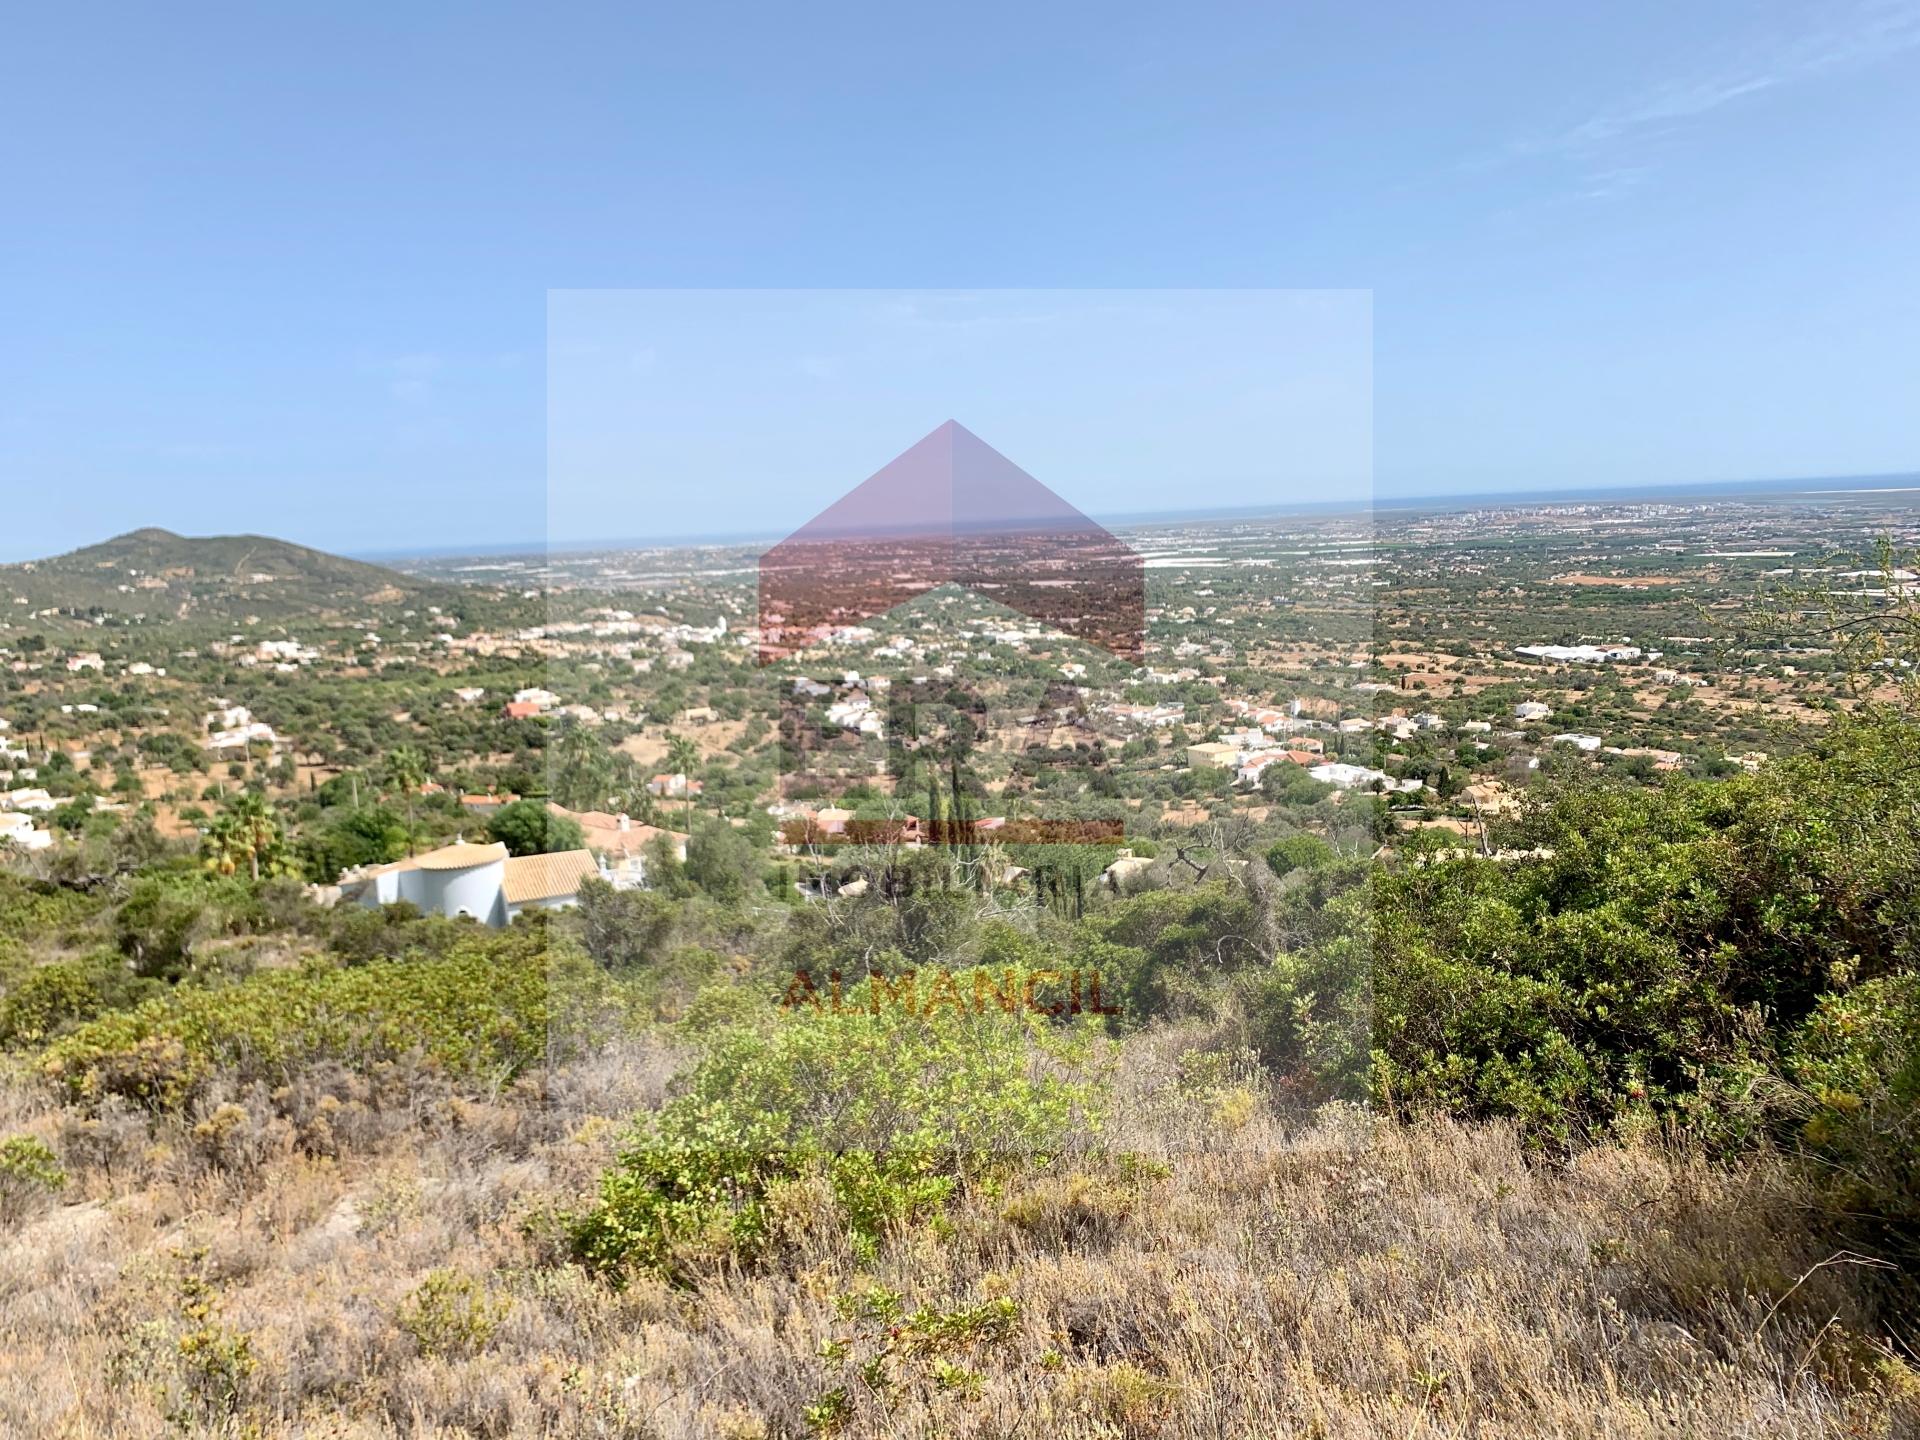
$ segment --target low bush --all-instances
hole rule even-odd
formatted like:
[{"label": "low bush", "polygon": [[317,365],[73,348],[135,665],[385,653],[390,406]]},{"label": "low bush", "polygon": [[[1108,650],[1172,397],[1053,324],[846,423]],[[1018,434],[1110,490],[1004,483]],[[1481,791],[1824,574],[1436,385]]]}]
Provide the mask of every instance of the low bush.
[{"label": "low bush", "polygon": [[257,975],[216,988],[178,988],[127,1011],[101,1017],[51,1044],[42,1056],[42,1072],[72,1099],[89,1105],[113,1093],[155,1109],[180,1109],[215,1072],[241,1083],[284,1084],[307,1066],[330,1059],[359,1070],[413,1058],[459,1077],[503,1080],[539,1061],[548,1042],[556,984],[572,995],[594,992],[598,984],[536,927],[522,927],[494,936],[472,936],[442,959],[376,962],[350,968],[321,965]]},{"label": "low bush", "polygon": [[[842,1222],[859,1246],[870,1247],[893,1226],[936,1214],[960,1184],[1056,1153],[1098,1126],[1102,1095],[1088,1033],[989,1005],[979,1010],[931,1005],[913,1014],[863,982],[842,996],[843,1008],[805,1006],[724,1024],[707,1032],[704,1052],[663,1109],[642,1121],[618,1163],[603,1178],[598,1204],[571,1222],[578,1257],[604,1272],[643,1270],[685,1279],[691,1262],[720,1253],[753,1258],[770,1245],[779,1192],[815,1176],[824,1177]],[[971,995],[969,974],[948,976],[959,996]]]},{"label": "low bush", "polygon": [[258,886],[242,876],[211,874],[196,868],[158,871],[138,877],[115,916],[115,936],[120,949],[140,976],[175,978],[193,965],[197,948],[215,937],[239,935],[271,927],[273,918],[260,900]]},{"label": "low bush", "polygon": [[491,1297],[481,1282],[458,1270],[442,1269],[430,1273],[408,1296],[394,1316],[398,1328],[412,1339],[422,1354],[429,1357],[461,1357],[475,1355],[486,1348],[512,1308],[509,1297]]},{"label": "low bush", "polygon": [[106,1012],[133,1007],[159,990],[159,982],[133,975],[120,956],[110,951],[34,967],[18,977],[0,998],[0,1047],[38,1046]]},{"label": "low bush", "polygon": [[1796,1139],[1823,1183],[1832,1210],[1862,1229],[1861,1242],[1877,1247],[1895,1244],[1909,1261],[1920,1259],[1920,975],[1908,973],[1869,982],[1847,993],[1824,997],[1799,1034],[1788,1060],[1787,1074],[1804,1098],[1805,1114]]},{"label": "low bush", "polygon": [[13,1220],[28,1212],[37,1204],[58,1193],[67,1183],[67,1175],[54,1151],[34,1136],[16,1135],[0,1143],[0,1219]]}]

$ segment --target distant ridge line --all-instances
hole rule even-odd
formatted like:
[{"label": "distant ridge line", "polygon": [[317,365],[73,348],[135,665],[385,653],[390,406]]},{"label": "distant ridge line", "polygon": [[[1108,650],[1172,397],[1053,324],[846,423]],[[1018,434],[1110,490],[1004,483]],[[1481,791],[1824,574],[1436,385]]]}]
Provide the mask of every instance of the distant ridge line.
[{"label": "distant ridge line", "polygon": [[[1197,523],[1348,513],[1413,513],[1521,505],[1561,505],[1711,497],[1822,495],[1843,497],[1852,492],[1864,501],[1881,492],[1890,499],[1911,485],[1920,506],[1920,471],[1863,474],[1682,482],[1643,485],[1409,495],[1376,492],[1369,504],[1349,500],[1093,514],[1092,518],[1107,526]],[[786,532],[770,529],[766,531],[696,532],[670,536],[619,536],[596,539],[551,539],[347,552],[353,557],[375,563],[417,558],[512,557],[585,554],[609,550],[679,550],[775,544]]]}]

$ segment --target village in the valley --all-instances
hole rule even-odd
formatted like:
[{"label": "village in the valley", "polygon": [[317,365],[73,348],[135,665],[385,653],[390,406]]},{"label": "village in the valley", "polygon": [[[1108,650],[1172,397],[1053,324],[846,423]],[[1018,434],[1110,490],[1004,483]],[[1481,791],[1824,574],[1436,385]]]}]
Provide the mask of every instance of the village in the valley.
[{"label": "village in the valley", "polygon": [[723,826],[768,886],[803,898],[866,882],[871,846],[1000,845],[990,878],[1016,890],[1031,874],[1020,844],[1059,837],[1035,825],[1069,821],[1100,837],[1097,884],[1123,890],[1144,872],[1306,829],[1368,854],[1437,843],[1495,854],[1494,822],[1515,810],[1541,767],[1602,766],[1653,784],[1672,771],[1713,775],[1755,768],[1860,694],[1830,650],[1767,629],[1768,597],[1856,594],[1907,582],[1852,561],[1873,534],[1913,522],[1874,497],[1825,495],[1492,503],[1339,515],[1209,519],[1118,527],[1143,569],[1147,604],[1138,655],[1121,655],[951,584],[883,613],[814,625],[766,664],[755,583],[760,546],[649,547],[397,560],[388,571],[257,540],[241,574],[192,541],[154,531],[0,574],[0,845],[43,866],[63,847],[148,822],[161,838],[203,833],[236,793],[262,791],[283,813],[294,868],[326,903],[408,900],[498,925],[527,908],[569,904],[585,878],[645,888],[651,857],[681,864],[705,827]]}]

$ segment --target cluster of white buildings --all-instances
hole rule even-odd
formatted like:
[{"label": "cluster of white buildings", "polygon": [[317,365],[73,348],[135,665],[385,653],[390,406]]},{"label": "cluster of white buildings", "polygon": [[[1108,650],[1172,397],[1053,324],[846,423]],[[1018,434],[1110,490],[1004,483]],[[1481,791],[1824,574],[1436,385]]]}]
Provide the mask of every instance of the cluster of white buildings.
[{"label": "cluster of white buildings", "polygon": [[1161,702],[1151,705],[1142,705],[1126,703],[1114,703],[1102,707],[1102,712],[1129,728],[1148,731],[1168,728],[1183,721],[1186,712],[1184,704],[1177,702]]},{"label": "cluster of white buildings", "polygon": [[210,733],[202,743],[203,750],[216,754],[234,750],[244,750],[255,744],[265,744],[276,749],[283,743],[281,738],[267,723],[255,721],[248,707],[216,699],[214,709],[202,717],[202,724]]},{"label": "cluster of white buildings", "polygon": [[792,683],[792,694],[800,700],[827,700],[824,717],[828,723],[846,731],[870,737],[882,737],[885,733],[885,720],[872,695],[891,688],[890,677],[874,675],[862,676],[858,671],[848,670],[841,674],[837,683],[816,681],[808,677],[797,677]]},{"label": "cluster of white buildings", "polygon": [[1413,793],[1423,788],[1423,782],[1416,779],[1397,779],[1382,771],[1368,767],[1342,762],[1334,762],[1313,767],[1308,770],[1309,777],[1342,791],[1377,787],[1387,793]]},{"label": "cluster of white buildings", "polygon": [[1599,664],[1634,661],[1643,657],[1654,658],[1660,652],[1646,652],[1640,647],[1627,644],[1613,644],[1599,645],[1584,644],[1575,646],[1552,645],[1525,645],[1515,647],[1515,653],[1524,657],[1561,663],[1586,664]]},{"label": "cluster of white buildings", "polygon": [[1231,769],[1238,783],[1253,789],[1263,788],[1266,771],[1275,764],[1297,764],[1312,778],[1339,791],[1376,788],[1391,793],[1412,793],[1424,787],[1420,780],[1401,780],[1375,768],[1326,760],[1325,742],[1309,731],[1362,735],[1376,730],[1403,738],[1424,730],[1445,728],[1443,718],[1428,712],[1414,717],[1388,716],[1375,721],[1355,716],[1336,724],[1302,717],[1298,700],[1285,711],[1230,700],[1229,705],[1246,724],[1241,729],[1223,734],[1220,739],[1187,747],[1188,766]]},{"label": "cluster of white buildings", "polygon": [[269,663],[278,673],[291,673],[319,659],[321,651],[296,639],[264,640],[257,643],[251,652],[237,657],[237,664],[249,668]]}]

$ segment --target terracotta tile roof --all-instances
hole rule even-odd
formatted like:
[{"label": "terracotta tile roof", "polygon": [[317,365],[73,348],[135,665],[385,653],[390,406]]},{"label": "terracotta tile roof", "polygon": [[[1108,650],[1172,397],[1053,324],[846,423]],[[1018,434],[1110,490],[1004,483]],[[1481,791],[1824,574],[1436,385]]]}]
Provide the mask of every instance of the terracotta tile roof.
[{"label": "terracotta tile roof", "polygon": [[683,855],[687,838],[684,834],[629,819],[627,829],[621,829],[619,816],[600,811],[573,811],[549,800],[547,808],[554,815],[571,819],[581,826],[585,845],[592,851],[620,855],[642,854],[658,837],[665,836]]},{"label": "terracotta tile roof", "polygon": [[505,866],[504,893],[508,904],[520,904],[575,895],[582,881],[599,876],[598,866],[591,854],[584,849],[508,859]]},{"label": "terracotta tile roof", "polygon": [[484,845],[469,843],[457,843],[418,856],[416,862],[419,869],[436,871],[468,869],[507,858],[507,848],[501,844]]},{"label": "terracotta tile roof", "polygon": [[593,811],[572,811],[550,800],[546,807],[551,814],[573,820],[585,829],[618,829],[618,816],[607,812]]}]

